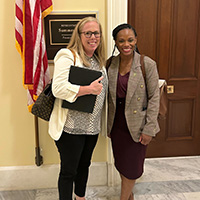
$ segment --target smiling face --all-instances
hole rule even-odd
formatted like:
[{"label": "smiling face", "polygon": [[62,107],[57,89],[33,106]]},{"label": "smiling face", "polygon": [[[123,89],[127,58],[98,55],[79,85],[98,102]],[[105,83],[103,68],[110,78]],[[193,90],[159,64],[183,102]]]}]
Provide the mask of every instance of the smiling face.
[{"label": "smiling face", "polygon": [[[97,22],[93,21],[89,22],[86,22],[81,31],[81,40],[85,53],[90,57],[92,57],[94,53],[95,49],[96,50],[100,43],[100,35],[97,34],[92,34],[90,38],[87,37],[88,33],[92,32],[93,33],[100,33],[100,31],[99,24]],[[96,35],[96,38],[95,36]]]},{"label": "smiling face", "polygon": [[135,48],[135,43],[136,45],[137,40],[134,33],[132,29],[126,28],[127,29],[122,29],[122,30],[118,32],[115,43],[116,43],[116,45],[120,53],[125,56],[132,55]]}]

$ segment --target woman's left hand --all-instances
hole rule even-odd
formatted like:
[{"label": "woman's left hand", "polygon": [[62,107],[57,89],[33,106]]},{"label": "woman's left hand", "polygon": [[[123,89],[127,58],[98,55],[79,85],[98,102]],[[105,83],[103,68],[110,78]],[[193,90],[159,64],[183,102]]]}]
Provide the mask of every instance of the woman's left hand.
[{"label": "woman's left hand", "polygon": [[152,136],[147,135],[142,133],[139,139],[139,142],[144,145],[148,145],[152,139]]}]

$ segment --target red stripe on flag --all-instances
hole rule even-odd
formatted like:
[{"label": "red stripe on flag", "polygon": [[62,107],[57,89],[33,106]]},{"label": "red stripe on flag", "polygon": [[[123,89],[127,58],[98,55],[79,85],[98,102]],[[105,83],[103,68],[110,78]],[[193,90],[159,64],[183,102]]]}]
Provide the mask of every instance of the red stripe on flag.
[{"label": "red stripe on flag", "polygon": [[36,3],[34,12],[33,17],[33,30],[34,30],[33,34],[34,38],[33,37],[34,44],[34,46],[36,41],[38,28],[41,28],[37,26],[40,24],[39,23],[39,19],[41,22],[41,13],[40,0],[37,0]]},{"label": "red stripe on flag", "polygon": [[23,41],[22,37],[19,33],[19,32],[15,30],[15,34],[16,40],[19,45],[19,47],[17,47],[21,49],[19,49],[18,50],[20,54],[23,52],[22,45],[23,47]]},{"label": "red stripe on flag", "polygon": [[23,24],[23,13],[21,9],[16,5],[16,16],[21,23]]},{"label": "red stripe on flag", "polygon": [[33,38],[32,33],[33,35],[32,24],[32,20],[30,7],[29,0],[25,0],[25,25],[24,27],[25,31],[24,52],[25,70],[24,83],[25,85],[29,85],[33,84],[33,47],[34,49],[33,42]]}]

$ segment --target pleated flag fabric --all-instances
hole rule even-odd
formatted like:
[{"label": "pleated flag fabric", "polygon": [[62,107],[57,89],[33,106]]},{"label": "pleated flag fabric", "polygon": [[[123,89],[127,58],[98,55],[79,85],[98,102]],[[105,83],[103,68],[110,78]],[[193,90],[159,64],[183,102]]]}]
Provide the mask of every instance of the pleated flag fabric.
[{"label": "pleated flag fabric", "polygon": [[30,112],[35,101],[46,85],[49,82],[50,78],[46,49],[45,42],[43,34],[43,24],[42,22],[44,17],[50,13],[53,9],[52,0],[16,0],[15,5],[16,9],[15,24],[15,31],[16,47],[21,56],[23,65],[23,85],[26,90],[27,88],[28,102],[28,108]]}]

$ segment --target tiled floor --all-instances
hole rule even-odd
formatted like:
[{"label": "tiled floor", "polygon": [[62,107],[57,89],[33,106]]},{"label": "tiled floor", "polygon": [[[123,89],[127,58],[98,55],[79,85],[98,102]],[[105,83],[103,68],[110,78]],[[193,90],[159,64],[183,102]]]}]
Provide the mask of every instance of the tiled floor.
[{"label": "tiled floor", "polygon": [[[135,196],[135,200],[200,200],[200,156],[196,157],[190,157],[151,159],[146,159],[145,164],[145,172],[143,176],[138,180],[134,189]],[[28,191],[0,191],[0,200],[58,200],[58,196],[57,189],[54,188],[52,189],[32,190]],[[115,187],[89,187],[87,190],[87,200],[119,200],[120,186]]]}]

